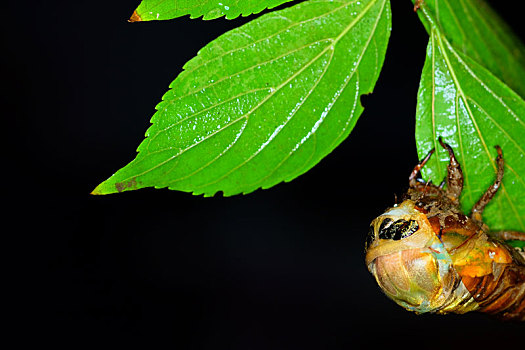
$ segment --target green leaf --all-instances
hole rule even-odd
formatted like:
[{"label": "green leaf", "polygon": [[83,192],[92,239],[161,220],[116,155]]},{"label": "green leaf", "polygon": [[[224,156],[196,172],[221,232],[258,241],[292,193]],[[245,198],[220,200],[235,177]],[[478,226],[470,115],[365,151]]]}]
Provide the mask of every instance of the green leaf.
[{"label": "green leaf", "polygon": [[484,0],[425,0],[419,12],[420,17],[428,31],[435,27],[458,52],[467,55],[490,71],[498,78],[523,97],[525,97],[525,47],[508,26],[488,5]]},{"label": "green leaf", "polygon": [[463,169],[465,186],[461,199],[463,208],[467,213],[474,204],[494,181],[496,169],[495,159],[497,154],[494,145],[501,145],[505,162],[505,173],[502,187],[492,202],[486,209],[483,216],[487,224],[494,230],[511,229],[525,231],[525,102],[511,89],[487,70],[465,55],[456,51],[454,47],[436,30],[432,30],[418,96],[416,131],[416,140],[419,156],[422,157],[435,147],[436,153],[426,165],[423,172],[424,176],[438,184],[445,178],[448,155],[437,142],[439,135],[452,146]]},{"label": "green leaf", "polygon": [[525,250],[525,241],[517,240],[506,240],[508,241],[504,241],[512,247],[522,249],[520,250]]},{"label": "green leaf", "polygon": [[137,158],[95,189],[94,194],[105,194],[151,186],[162,187],[212,196],[220,190],[226,195],[251,192],[259,188],[268,188],[282,181],[290,181],[310,169],[329,153],[349,135],[363,109],[359,100],[361,94],[370,93],[380,73],[391,28],[391,14],[388,0],[335,1],[325,0],[310,0],[287,9],[268,14],[223,35],[203,48],[196,57],[188,62],[158,106],[146,138],[139,147]]},{"label": "green leaf", "polygon": [[224,16],[228,19],[236,18],[241,15],[246,16],[251,14],[258,13],[267,8],[273,8],[282,4],[294,0],[223,0],[219,1],[215,0],[143,0],[133,14],[130,20],[131,22],[157,20],[166,20],[188,15],[192,18],[197,18],[201,16],[206,20],[215,19]]}]

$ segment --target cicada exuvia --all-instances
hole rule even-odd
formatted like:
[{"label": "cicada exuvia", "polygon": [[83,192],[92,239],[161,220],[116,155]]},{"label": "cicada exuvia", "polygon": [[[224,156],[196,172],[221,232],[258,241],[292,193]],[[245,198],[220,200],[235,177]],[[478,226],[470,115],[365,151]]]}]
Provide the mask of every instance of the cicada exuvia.
[{"label": "cicada exuvia", "polygon": [[501,148],[497,146],[497,173],[495,181],[474,206],[470,216],[464,215],[459,205],[459,198],[463,188],[463,176],[460,164],[456,160],[452,148],[440,139],[440,143],[448,152],[450,160],[446,179],[438,186],[417,177],[419,173],[434,151],[430,152],[414,169],[409,178],[409,188],[401,203],[389,208],[372,222],[366,244],[366,265],[385,294],[406,309],[420,313],[465,313],[471,311],[479,311],[495,315],[503,319],[525,321],[525,252],[509,245],[504,241],[513,240],[525,241],[525,233],[513,231],[491,232],[482,221],[482,214],[485,207],[495,195],[503,180],[504,162]]}]

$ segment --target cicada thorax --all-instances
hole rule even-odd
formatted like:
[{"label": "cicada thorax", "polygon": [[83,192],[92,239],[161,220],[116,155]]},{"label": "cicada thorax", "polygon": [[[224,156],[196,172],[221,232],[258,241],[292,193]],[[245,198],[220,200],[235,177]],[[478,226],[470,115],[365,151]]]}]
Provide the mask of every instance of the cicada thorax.
[{"label": "cicada thorax", "polygon": [[[496,315],[509,319],[523,319],[525,315],[525,262],[521,255],[504,243],[490,236],[487,226],[476,222],[462,213],[458,207],[444,196],[443,198],[432,196],[430,201],[427,195],[413,193],[417,210],[424,212],[433,229],[434,233],[439,237],[451,259],[453,268],[461,280],[461,283],[471,296],[477,305],[475,309],[479,311]],[[451,310],[455,312],[463,312],[471,310]]]},{"label": "cicada thorax", "polygon": [[490,273],[481,276],[463,275],[461,276],[463,283],[472,295],[479,306],[479,311],[495,315],[504,319],[525,321],[525,266],[511,263],[494,263]]},{"label": "cicada thorax", "polygon": [[459,246],[449,250],[455,269],[461,277],[463,283],[479,306],[479,311],[495,315],[504,319],[525,320],[525,262],[521,255],[512,248],[492,237],[483,229],[482,229]]},{"label": "cicada thorax", "polygon": [[[410,177],[410,187],[402,203],[389,209],[372,222],[366,245],[366,262],[369,269],[386,295],[405,308],[416,312],[463,313],[476,310],[496,315],[504,319],[525,320],[525,262],[522,256],[504,243],[488,234],[488,228],[480,219],[484,207],[494,195],[501,181],[503,168],[501,149],[498,148],[498,179],[475,206],[471,217],[464,215],[459,206],[459,197],[463,184],[462,173],[450,147],[442,143],[451,156],[447,181],[447,190],[429,183],[415,181],[415,176],[432,153],[427,156],[414,170]],[[515,232],[518,237],[525,239],[525,234]]]}]

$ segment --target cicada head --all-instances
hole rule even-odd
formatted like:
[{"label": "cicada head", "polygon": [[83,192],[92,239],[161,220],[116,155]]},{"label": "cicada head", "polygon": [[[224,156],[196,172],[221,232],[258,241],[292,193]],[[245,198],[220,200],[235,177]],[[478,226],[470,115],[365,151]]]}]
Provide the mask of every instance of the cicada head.
[{"label": "cicada head", "polygon": [[450,306],[458,302],[457,298],[451,296],[455,291],[460,280],[452,265],[451,259],[441,241],[429,222],[424,211],[419,211],[412,200],[407,199],[387,211],[372,221],[366,245],[366,263],[368,268],[385,294],[397,303],[405,308],[419,313],[447,311]]}]

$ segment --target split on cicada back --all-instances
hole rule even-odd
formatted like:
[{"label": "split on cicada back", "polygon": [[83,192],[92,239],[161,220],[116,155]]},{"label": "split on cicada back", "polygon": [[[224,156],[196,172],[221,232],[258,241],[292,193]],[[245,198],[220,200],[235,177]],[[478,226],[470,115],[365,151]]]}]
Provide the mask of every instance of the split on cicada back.
[{"label": "split on cicada back", "polygon": [[395,207],[380,216],[373,221],[370,226],[365,248],[368,249],[373,241],[377,239],[398,241],[405,238],[409,237],[416,232],[417,232],[420,227],[416,218],[411,213],[411,208],[407,207],[403,205],[399,206],[396,203]]},{"label": "split on cicada back", "polygon": [[379,231],[379,238],[384,239],[400,240],[400,239],[408,237],[414,233],[418,230],[419,226],[415,220],[409,220],[399,219],[394,222],[391,218],[385,218],[381,224]]},{"label": "split on cicada back", "polygon": [[434,151],[415,167],[409,178],[409,189],[403,200],[372,221],[366,241],[366,264],[384,293],[404,308],[420,313],[430,312],[439,313],[463,313],[476,310],[496,315],[504,319],[525,320],[525,257],[495,237],[525,240],[525,234],[517,232],[494,233],[490,235],[482,221],[483,210],[497,192],[503,177],[503,160],[501,148],[496,145],[498,170],[495,182],[474,206],[470,217],[463,214],[459,206],[459,199],[463,186],[463,176],[461,168],[454,155],[452,148],[440,140],[441,145],[448,151],[450,158],[445,186],[438,186],[416,179],[419,173]]}]

